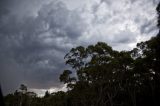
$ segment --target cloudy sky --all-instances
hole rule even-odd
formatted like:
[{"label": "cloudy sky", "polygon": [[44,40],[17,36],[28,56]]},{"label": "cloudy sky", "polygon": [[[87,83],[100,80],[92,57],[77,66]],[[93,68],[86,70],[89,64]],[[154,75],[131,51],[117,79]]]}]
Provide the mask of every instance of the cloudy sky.
[{"label": "cloudy sky", "polygon": [[50,91],[55,91],[60,90],[65,88],[63,84],[59,82],[59,76],[67,66],[65,66],[64,56],[70,49],[79,45],[86,46],[92,44],[94,44],[99,41],[102,41],[107,43],[117,50],[130,50],[135,46],[137,42],[144,41],[156,35],[157,31],[156,24],[156,17],[157,17],[155,9],[157,5],[160,0],[1,0],[0,3],[0,83],[4,94],[6,94],[15,91],[19,86],[22,83],[26,84],[30,89],[39,93],[39,94],[43,93],[46,89],[50,89]]}]

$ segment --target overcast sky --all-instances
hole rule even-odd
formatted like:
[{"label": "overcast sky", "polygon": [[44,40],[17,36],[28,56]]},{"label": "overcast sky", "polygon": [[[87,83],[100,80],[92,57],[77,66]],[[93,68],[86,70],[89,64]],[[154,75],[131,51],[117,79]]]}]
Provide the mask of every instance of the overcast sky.
[{"label": "overcast sky", "polygon": [[18,88],[21,83],[25,84],[31,89],[40,94],[44,92],[46,89],[50,89],[50,91],[55,91],[65,88],[63,84],[59,82],[59,76],[63,71],[66,68],[64,59],[64,55],[72,48],[80,45],[85,46],[101,41],[108,43],[113,49],[120,50],[130,50],[135,47],[137,42],[144,41],[156,35],[157,31],[156,24],[156,6],[160,0],[0,0],[0,81],[3,92],[5,94],[13,92]]}]

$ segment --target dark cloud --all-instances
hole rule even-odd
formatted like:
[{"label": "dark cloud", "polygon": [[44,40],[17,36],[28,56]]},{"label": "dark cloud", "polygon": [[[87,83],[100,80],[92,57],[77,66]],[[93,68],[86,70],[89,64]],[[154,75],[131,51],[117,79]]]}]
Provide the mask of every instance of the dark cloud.
[{"label": "dark cloud", "polygon": [[[67,44],[72,40],[76,39],[80,36],[83,29],[85,29],[81,25],[81,20],[79,15],[68,10],[62,2],[56,2],[50,3],[52,4],[45,5],[40,9],[37,17],[31,17],[31,16],[23,18],[23,21],[19,21],[14,15],[9,14],[6,19],[0,19],[4,22],[0,26],[0,54],[1,62],[0,66],[2,71],[1,72],[1,81],[2,87],[5,93],[8,92],[8,89],[15,89],[15,85],[16,86],[21,83],[26,83],[29,87],[42,88],[48,88],[52,86],[59,87],[60,85],[58,77],[65,67],[63,58],[65,54],[70,48],[71,44]],[[14,77],[9,77],[12,75],[11,69],[13,68]],[[8,64],[9,69],[7,68],[6,63]],[[11,66],[15,66],[16,63],[16,68]],[[8,80],[5,84],[5,80]],[[10,59],[12,61],[10,64]],[[2,75],[5,74],[5,77]],[[66,46],[69,45],[69,47]],[[4,63],[5,60],[5,65]]]},{"label": "dark cloud", "polygon": [[59,37],[66,37],[64,36],[71,38],[75,39],[75,38],[79,37],[84,30],[84,28],[85,24],[84,24],[80,15],[81,14],[76,13],[76,11],[71,11],[67,9],[64,3],[60,2],[54,2],[50,4],[43,7],[39,12],[39,17],[45,21],[49,26],[49,28],[52,32],[53,33]]},{"label": "dark cloud", "polygon": [[147,22],[145,22],[142,26],[140,30],[142,34],[145,33],[147,34],[153,31],[156,31],[154,30],[158,28],[155,26],[156,22],[154,20],[153,22],[149,21]]}]

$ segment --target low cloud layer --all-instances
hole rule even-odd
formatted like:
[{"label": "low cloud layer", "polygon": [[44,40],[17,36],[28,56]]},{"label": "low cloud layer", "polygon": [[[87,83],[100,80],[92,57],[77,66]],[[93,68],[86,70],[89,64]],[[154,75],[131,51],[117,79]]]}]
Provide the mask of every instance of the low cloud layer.
[{"label": "low cloud layer", "polygon": [[73,47],[80,45],[86,46],[90,44],[94,44],[99,41],[103,41],[111,45],[114,49],[121,50],[129,50],[133,48],[137,42],[149,39],[150,37],[155,36],[157,32],[156,23],[156,13],[155,9],[159,1],[160,0],[121,0],[123,1],[115,0],[87,0],[82,2],[79,0],[68,0],[64,1],[56,0],[46,0],[45,2],[42,0],[15,0],[11,1],[7,0],[2,0],[0,4],[0,72],[0,80],[2,88],[4,94],[11,92],[13,92],[22,82],[32,89],[47,89],[51,88],[60,89],[64,86],[59,81],[59,76],[62,71],[66,68],[64,60],[64,55]]}]

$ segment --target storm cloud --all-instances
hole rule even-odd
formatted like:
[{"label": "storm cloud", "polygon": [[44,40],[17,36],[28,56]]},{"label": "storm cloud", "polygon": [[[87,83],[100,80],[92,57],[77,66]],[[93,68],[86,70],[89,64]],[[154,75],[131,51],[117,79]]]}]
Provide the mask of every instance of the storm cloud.
[{"label": "storm cloud", "polygon": [[0,81],[4,94],[12,92],[22,83],[26,84],[30,89],[47,89],[52,88],[59,89],[63,88],[63,84],[59,82],[59,76],[62,72],[67,66],[65,65],[64,56],[70,49],[79,45],[86,46],[92,44],[94,44],[99,41],[102,41],[107,43],[117,50],[129,50],[136,46],[137,42],[146,40],[153,36],[155,36],[157,32],[156,23],[156,13],[155,9],[159,1],[160,0],[121,0],[123,1],[115,0],[88,0],[84,1],[78,0],[68,0],[64,1],[60,0],[15,0],[1,0],[0,5],[0,74]]}]

